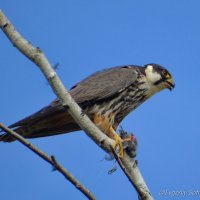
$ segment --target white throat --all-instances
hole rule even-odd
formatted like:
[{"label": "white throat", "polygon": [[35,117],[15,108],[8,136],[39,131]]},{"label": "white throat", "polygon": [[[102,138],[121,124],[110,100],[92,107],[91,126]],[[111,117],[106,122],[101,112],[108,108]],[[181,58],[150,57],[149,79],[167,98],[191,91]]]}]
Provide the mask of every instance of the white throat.
[{"label": "white throat", "polygon": [[156,82],[160,80],[162,79],[160,78],[162,78],[160,74],[154,70],[152,65],[148,65],[145,70],[147,82],[149,86],[149,93],[152,95],[157,92],[161,90],[162,89],[164,89],[158,85],[155,85]]},{"label": "white throat", "polygon": [[150,81],[148,82],[153,84],[160,80],[162,78],[160,74],[157,72],[153,70],[153,66],[152,65],[148,65],[145,70],[147,80]]}]

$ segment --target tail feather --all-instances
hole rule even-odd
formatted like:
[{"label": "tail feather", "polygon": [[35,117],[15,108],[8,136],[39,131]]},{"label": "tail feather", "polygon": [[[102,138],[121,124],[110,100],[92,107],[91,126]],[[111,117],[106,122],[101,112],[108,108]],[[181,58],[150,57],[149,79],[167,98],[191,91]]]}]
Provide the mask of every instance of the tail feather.
[{"label": "tail feather", "polygon": [[[39,119],[35,120],[27,120],[26,118],[26,123],[22,123],[22,125],[21,126],[13,127],[13,125],[10,126],[14,128],[12,129],[22,136],[26,138],[34,138],[50,136],[60,134],[76,131],[81,129],[80,128],[70,115],[66,112],[58,112],[60,113],[55,113],[51,115],[44,117],[40,117]],[[10,142],[15,141],[15,138],[6,133],[5,133],[0,136],[0,141],[6,142]]]}]

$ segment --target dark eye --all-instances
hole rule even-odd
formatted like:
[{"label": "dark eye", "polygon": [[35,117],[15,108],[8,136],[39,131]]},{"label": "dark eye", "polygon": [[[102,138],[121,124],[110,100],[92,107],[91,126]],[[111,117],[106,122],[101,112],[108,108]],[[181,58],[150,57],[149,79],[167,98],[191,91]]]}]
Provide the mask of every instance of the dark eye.
[{"label": "dark eye", "polygon": [[167,71],[163,70],[162,73],[165,77],[169,75],[168,74]]}]

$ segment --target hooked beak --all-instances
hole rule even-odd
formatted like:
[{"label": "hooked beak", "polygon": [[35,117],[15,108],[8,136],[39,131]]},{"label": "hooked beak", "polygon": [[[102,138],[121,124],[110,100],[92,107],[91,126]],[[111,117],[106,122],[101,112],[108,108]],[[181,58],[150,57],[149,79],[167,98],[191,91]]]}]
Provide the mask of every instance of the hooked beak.
[{"label": "hooked beak", "polygon": [[171,92],[173,88],[174,90],[175,84],[172,78],[171,78],[167,80],[166,81],[166,86]]}]

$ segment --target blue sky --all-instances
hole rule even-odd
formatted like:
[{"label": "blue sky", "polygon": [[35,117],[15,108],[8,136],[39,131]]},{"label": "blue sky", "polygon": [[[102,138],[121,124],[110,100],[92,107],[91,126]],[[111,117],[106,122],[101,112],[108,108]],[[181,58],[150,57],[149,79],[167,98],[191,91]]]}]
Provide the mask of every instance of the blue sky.
[{"label": "blue sky", "polygon": [[[176,85],[174,92],[163,91],[152,98],[126,117],[122,123],[125,130],[135,133],[139,143],[138,159],[140,168],[147,183],[155,199],[198,199],[198,196],[163,196],[159,194],[161,190],[191,192],[195,190],[200,190],[200,161],[199,150],[200,130],[199,126],[200,96],[200,84],[199,80],[200,64],[199,54],[200,50],[200,27],[199,23],[200,15],[199,9],[200,1],[173,0],[165,1],[129,0],[123,1],[117,0],[101,1],[93,0],[29,1],[21,0],[10,2],[1,0],[1,8],[18,29],[29,41],[43,50],[53,65],[60,63],[58,72],[67,88],[94,72],[112,66],[127,64],[133,64],[142,65],[153,62],[163,65],[173,74]],[[46,152],[55,155],[57,159],[96,195],[97,199],[136,199],[137,196],[131,185],[119,168],[112,176],[106,173],[114,166],[114,162],[104,161],[105,152],[96,146],[82,131],[75,133],[46,138],[30,140],[37,146]],[[85,199],[79,192],[57,172],[51,172],[52,168],[46,163],[20,144],[16,142],[11,144],[0,143],[0,199],[6,200],[15,199],[25,200],[46,199]],[[0,31],[0,60],[1,72],[0,85],[1,89],[0,108],[0,121],[8,125],[38,110],[52,101],[55,96],[40,71],[26,58],[13,47],[3,33]]]}]

